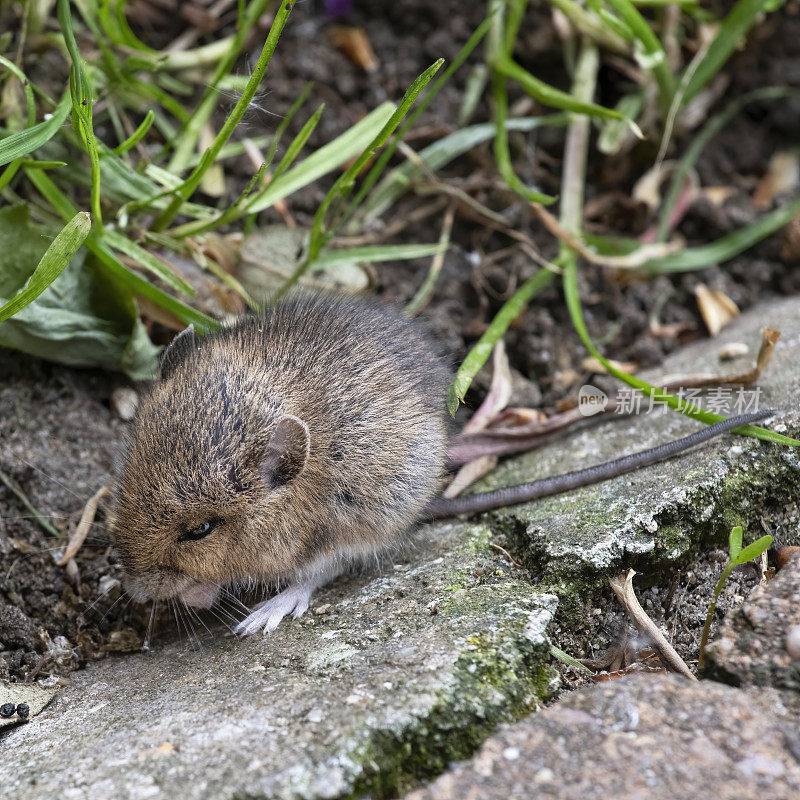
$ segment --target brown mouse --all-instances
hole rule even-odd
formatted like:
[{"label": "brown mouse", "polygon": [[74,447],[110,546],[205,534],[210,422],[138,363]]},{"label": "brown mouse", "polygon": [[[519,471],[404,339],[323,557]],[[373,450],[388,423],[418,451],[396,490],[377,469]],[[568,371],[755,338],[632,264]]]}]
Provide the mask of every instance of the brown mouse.
[{"label": "brown mouse", "polygon": [[306,610],[313,591],[352,565],[401,546],[412,523],[422,518],[450,516],[517,503],[612,477],[680,452],[738,426],[770,416],[768,411],[730,419],[672,443],[584,470],[492,492],[448,500],[435,498],[445,467],[448,428],[444,399],[450,371],[415,325],[396,312],[376,305],[322,296],[298,296],[211,336],[197,337],[191,327],[175,339],[162,357],[161,378],[142,404],[134,424],[118,489],[114,529],[129,592],[137,601],[176,597],[193,606],[211,607],[223,587],[263,583],[287,587],[255,608],[236,630],[243,633],[273,630],[287,613],[297,617]]},{"label": "brown mouse", "polygon": [[130,593],[138,600],[178,597],[193,606],[210,606],[223,586],[262,581],[289,587],[261,605],[238,627],[245,633],[273,629],[284,615],[304,613],[312,592],[351,564],[400,545],[403,534],[423,513],[436,491],[445,464],[447,423],[443,400],[450,372],[414,325],[397,313],[371,304],[319,296],[299,296],[214,335],[200,338],[191,329],[176,338],[162,357],[161,378],[138,411],[119,484],[115,534]]}]

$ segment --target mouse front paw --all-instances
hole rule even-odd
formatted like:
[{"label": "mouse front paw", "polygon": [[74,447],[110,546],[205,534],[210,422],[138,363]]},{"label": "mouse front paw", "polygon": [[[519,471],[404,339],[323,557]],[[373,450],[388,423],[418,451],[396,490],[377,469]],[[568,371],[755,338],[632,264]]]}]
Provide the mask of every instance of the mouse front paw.
[{"label": "mouse front paw", "polygon": [[313,589],[304,584],[289,587],[275,596],[255,606],[251,614],[238,625],[235,632],[242,635],[249,635],[260,632],[269,633],[275,630],[282,619],[290,613],[294,619],[299,617],[307,610]]}]

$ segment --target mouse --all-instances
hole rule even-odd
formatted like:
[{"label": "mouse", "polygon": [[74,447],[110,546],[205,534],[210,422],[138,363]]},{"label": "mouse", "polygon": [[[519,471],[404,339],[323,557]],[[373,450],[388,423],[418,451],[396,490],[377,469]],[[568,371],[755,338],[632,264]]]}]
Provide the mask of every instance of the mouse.
[{"label": "mouse", "polygon": [[307,609],[314,591],[351,568],[403,549],[416,522],[497,508],[605,480],[673,455],[775,412],[764,411],[732,418],[665,445],[571,473],[489,492],[447,499],[437,496],[444,478],[450,425],[444,398],[451,379],[450,367],[419,326],[392,308],[352,298],[302,294],[284,300],[215,333],[200,337],[191,326],[174,338],[161,357],[159,378],[143,399],[129,433],[117,486],[112,528],[128,593],[139,602],[175,599],[198,608],[212,607],[223,591],[261,585],[281,590],[251,609],[234,630],[243,635],[272,632],[285,616],[300,617]]}]

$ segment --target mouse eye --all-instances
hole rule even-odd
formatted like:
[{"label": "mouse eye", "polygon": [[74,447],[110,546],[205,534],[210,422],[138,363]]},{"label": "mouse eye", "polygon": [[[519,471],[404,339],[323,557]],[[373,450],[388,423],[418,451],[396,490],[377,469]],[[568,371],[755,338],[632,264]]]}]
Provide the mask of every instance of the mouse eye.
[{"label": "mouse eye", "polygon": [[208,535],[219,526],[222,520],[218,518],[211,518],[190,529],[185,530],[178,538],[178,542],[189,541],[195,541],[203,538]]}]

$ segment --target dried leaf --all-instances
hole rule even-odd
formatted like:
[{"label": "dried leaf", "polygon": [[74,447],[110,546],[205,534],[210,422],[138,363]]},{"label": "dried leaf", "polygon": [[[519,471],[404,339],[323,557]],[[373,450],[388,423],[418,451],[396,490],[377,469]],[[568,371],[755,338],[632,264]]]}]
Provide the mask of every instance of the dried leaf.
[{"label": "dried leaf", "polygon": [[[603,374],[607,372],[606,368],[602,364],[596,357],[587,357],[582,360],[581,365],[584,369],[592,373]],[[639,370],[639,365],[634,362],[619,362],[608,358],[609,363],[617,369],[630,374],[634,374]]]},{"label": "dried leaf", "polygon": [[344,26],[336,26],[328,29],[328,37],[331,44],[339,50],[352,62],[367,72],[374,72],[378,66],[378,61],[372,48],[370,42],[364,29]]},{"label": "dried leaf", "polygon": [[709,333],[714,336],[726,325],[739,315],[739,309],[733,301],[721,291],[709,289],[705,284],[699,283],[695,289],[698,306]]},{"label": "dried leaf", "polygon": [[446,498],[454,498],[476,481],[491,471],[497,464],[498,458],[490,455],[488,456],[482,456],[463,465],[459,470],[452,481],[441,494]]},{"label": "dried leaf", "polygon": [[738,342],[732,342],[721,347],[718,353],[718,357],[720,361],[729,361],[747,355],[749,352],[749,348],[747,344]]},{"label": "dried leaf", "polygon": [[776,196],[795,191],[800,181],[800,161],[796,152],[790,151],[778,151],[771,158],[765,175],[759,182],[753,197],[753,204],[755,208],[766,209],[771,206]]}]

